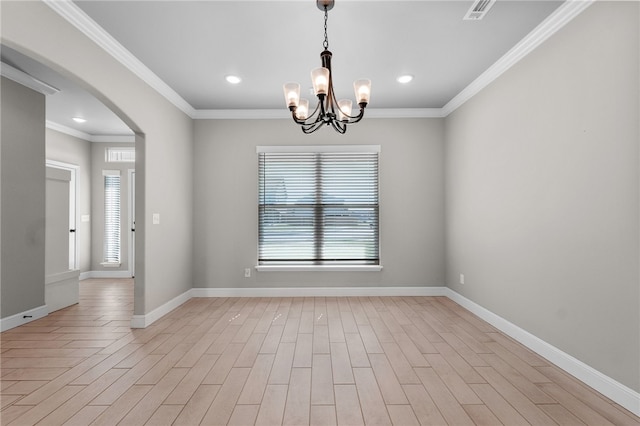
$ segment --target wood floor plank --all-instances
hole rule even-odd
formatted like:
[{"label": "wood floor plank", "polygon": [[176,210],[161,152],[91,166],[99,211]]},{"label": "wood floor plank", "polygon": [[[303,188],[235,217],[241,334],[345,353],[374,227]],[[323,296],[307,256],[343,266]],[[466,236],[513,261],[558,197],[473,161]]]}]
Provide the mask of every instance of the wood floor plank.
[{"label": "wood floor plank", "polygon": [[92,424],[107,408],[107,406],[93,406],[89,405],[84,407],[63,424],[63,426],[70,426],[87,425]]},{"label": "wood floor plank", "polygon": [[219,356],[213,367],[203,380],[202,384],[223,384],[226,378],[236,361],[244,346],[244,344],[236,343],[228,345],[224,352]]},{"label": "wood floor plank", "polygon": [[552,424],[553,420],[548,416],[514,386],[495,370],[491,367],[477,367],[478,371],[496,391],[498,391],[504,399],[508,401],[526,420],[532,424],[536,424],[543,425]]},{"label": "wood floor plank", "polygon": [[268,331],[261,347],[258,353],[265,354],[276,354],[278,346],[281,340],[282,334],[284,330],[284,325],[272,325]]},{"label": "wood floor plank", "polygon": [[200,424],[207,411],[215,399],[222,385],[201,385],[198,388],[180,413],[174,422],[174,426],[190,426]]},{"label": "wood floor plank", "polygon": [[631,413],[625,410],[624,412],[620,410],[609,400],[603,396],[595,393],[584,384],[580,383],[576,379],[561,371],[556,366],[549,366],[547,367],[537,367],[538,370],[551,379],[563,389],[613,423],[617,425],[636,425],[640,422]]},{"label": "wood floor plank", "polygon": [[416,384],[421,383],[420,380],[399,347],[395,342],[383,342],[382,345],[385,353],[395,372],[398,379],[401,384]]},{"label": "wood floor plank", "polygon": [[483,402],[496,416],[503,424],[516,426],[523,425],[530,425],[518,411],[514,408],[489,384],[471,384],[470,386]]},{"label": "wood floor plank", "polygon": [[295,343],[281,343],[278,347],[268,382],[270,384],[288,384],[289,382],[291,371],[295,350]]},{"label": "wood floor plank", "polygon": [[257,357],[255,362],[247,379],[246,384],[238,400],[238,404],[259,405],[262,400],[265,389],[267,385],[272,366],[275,358],[275,354],[259,354]]},{"label": "wood floor plank", "polygon": [[293,317],[291,312],[288,318],[287,318],[281,341],[286,343],[295,342],[297,337],[300,319]]},{"label": "wood floor plank", "polygon": [[331,360],[333,376],[333,384],[349,384],[354,383],[354,379],[353,375],[346,343],[336,342],[331,342]]},{"label": "wood floor plank", "polygon": [[162,403],[184,377],[187,372],[185,368],[176,368],[171,370],[155,385],[149,391],[131,411],[123,418],[122,423],[127,424],[139,425],[144,424],[152,417],[154,413],[162,404]]},{"label": "wood floor plank", "polygon": [[541,409],[559,425],[576,426],[580,426],[585,425],[579,418],[575,416],[564,407],[559,404],[546,404],[542,405],[539,405],[540,409]]},{"label": "wood floor plank", "polygon": [[385,354],[370,354],[369,356],[372,368],[380,388],[380,390],[386,404],[408,404],[408,401],[403,390],[402,386],[398,380],[396,375]]},{"label": "wood floor plank", "polygon": [[183,407],[179,405],[161,405],[153,414],[149,420],[145,424],[145,426],[171,426],[177,417],[180,413],[182,411]]},{"label": "wood floor plank", "polygon": [[357,390],[355,385],[345,385],[335,384],[334,389],[336,403],[335,407],[336,409],[337,425],[351,425],[356,426],[365,424],[360,408],[360,403],[358,397]]},{"label": "wood floor plank", "polygon": [[330,354],[329,330],[327,325],[317,325],[317,323],[314,327],[313,338],[313,354]]},{"label": "wood floor plank", "polygon": [[199,359],[193,367],[189,369],[182,381],[176,386],[163,403],[166,404],[185,405],[196,391],[213,367],[218,358],[218,355],[206,354]]},{"label": "wood floor plank", "polygon": [[259,409],[255,424],[257,426],[269,426],[282,424],[283,417],[287,394],[288,386],[286,385],[268,385],[266,389],[264,397]]},{"label": "wood floor plank", "polygon": [[53,395],[24,413],[9,424],[10,425],[26,425],[35,424],[45,418],[49,414],[83,389],[81,386],[65,386]]},{"label": "wood floor plank", "polygon": [[134,386],[125,391],[113,404],[107,405],[107,408],[92,422],[92,426],[113,426],[118,424],[122,419],[146,394],[153,387],[150,385],[141,385],[137,386]]},{"label": "wood floor plank", "polygon": [[114,404],[119,397],[130,388],[151,368],[159,361],[162,359],[162,355],[148,355],[145,359],[129,370],[121,377],[97,397],[92,403],[95,405],[109,405]]},{"label": "wood floor plank", "polygon": [[492,412],[484,405],[467,405],[463,407],[467,413],[472,419],[476,425],[481,426],[493,426],[502,424]]},{"label": "wood floor plank", "polygon": [[227,426],[242,426],[253,425],[256,420],[259,408],[259,405],[236,405]]},{"label": "wood floor plank", "polygon": [[206,413],[202,421],[203,424],[212,425],[226,425],[230,418],[234,408],[250,372],[250,368],[232,368]]},{"label": "wood floor plank", "polygon": [[307,334],[299,333],[297,338],[296,345],[294,353],[293,366],[295,368],[300,368],[311,367],[312,362],[313,348],[313,334]]},{"label": "wood floor plank", "polygon": [[430,364],[449,390],[461,404],[481,404],[481,401],[469,386],[457,373],[441,354],[427,354],[426,356]]},{"label": "wood floor plank", "polygon": [[415,369],[422,383],[443,416],[449,424],[458,425],[473,425],[473,422],[456,399],[451,393],[432,368],[426,368],[422,367]]},{"label": "wood floor plank", "polygon": [[318,405],[333,405],[335,402],[334,397],[333,378],[330,355],[326,354],[313,354],[312,375],[311,404]]},{"label": "wood floor plank", "polygon": [[86,406],[98,395],[125,373],[125,371],[114,369],[107,372],[97,380],[85,387],[75,395],[59,406],[44,418],[42,422],[47,425],[60,425],[65,423],[78,412]]},{"label": "wood floor plank", "polygon": [[373,353],[384,353],[384,352],[373,329],[370,325],[363,324],[358,326],[361,338],[365,347],[366,352],[370,354]]},{"label": "wood floor plank", "polygon": [[414,426],[419,426],[420,423],[410,405],[388,405],[386,407],[393,425]]},{"label": "wood floor plank", "polygon": [[309,426],[333,426],[337,425],[336,413],[334,405],[312,405],[310,408],[310,419]]},{"label": "wood floor plank", "polygon": [[288,389],[283,420],[283,425],[304,425],[310,423],[311,387],[311,368],[293,368]]},{"label": "wood floor plank", "polygon": [[391,425],[391,420],[389,416],[377,382],[373,372],[371,368],[354,368],[353,371],[360,405],[364,420],[367,425]]},{"label": "wood floor plank", "polygon": [[614,424],[601,415],[596,411],[565,390],[555,383],[542,383],[538,385],[542,388],[541,389],[550,395],[570,412],[586,424],[591,425],[609,426]]},{"label": "wood floor plank", "polygon": [[357,333],[345,333],[345,338],[349,355],[350,362],[352,367],[370,367],[369,359],[362,341],[360,335]]},{"label": "wood floor plank", "polygon": [[554,404],[557,402],[547,394],[542,391],[538,386],[523,376],[501,358],[494,354],[482,354],[481,357],[495,370],[512,384],[516,388],[530,400],[536,404]]}]

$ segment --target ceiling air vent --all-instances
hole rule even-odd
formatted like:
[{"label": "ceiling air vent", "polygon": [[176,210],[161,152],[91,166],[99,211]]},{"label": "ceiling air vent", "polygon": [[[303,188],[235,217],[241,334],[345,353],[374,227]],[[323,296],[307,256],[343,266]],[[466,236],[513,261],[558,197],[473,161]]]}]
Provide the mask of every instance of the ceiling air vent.
[{"label": "ceiling air vent", "polygon": [[481,20],[484,16],[490,9],[492,7],[496,0],[476,0],[472,5],[465,15],[463,20]]}]

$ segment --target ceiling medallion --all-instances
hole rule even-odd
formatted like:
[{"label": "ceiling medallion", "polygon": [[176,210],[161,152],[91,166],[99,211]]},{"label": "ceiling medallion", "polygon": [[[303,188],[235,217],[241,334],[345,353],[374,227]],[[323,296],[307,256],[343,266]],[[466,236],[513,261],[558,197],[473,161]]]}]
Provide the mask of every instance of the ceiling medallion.
[{"label": "ceiling medallion", "polygon": [[309,115],[309,103],[307,99],[300,99],[300,83],[286,83],[283,87],[286,101],[294,122],[300,125],[302,130],[306,134],[313,133],[323,125],[331,125],[338,133],[345,134],[348,125],[359,122],[363,118],[365,108],[369,102],[371,90],[371,81],[367,79],[361,79],[354,82],[355,97],[360,108],[360,113],[352,117],[352,101],[347,99],[336,100],[333,86],[331,66],[331,60],[332,54],[328,49],[327,23],[329,10],[333,8],[335,0],[317,0],[317,7],[324,12],[324,40],[323,45],[324,49],[320,54],[322,66],[311,71],[311,76],[314,93],[318,97],[318,102],[313,112]]}]

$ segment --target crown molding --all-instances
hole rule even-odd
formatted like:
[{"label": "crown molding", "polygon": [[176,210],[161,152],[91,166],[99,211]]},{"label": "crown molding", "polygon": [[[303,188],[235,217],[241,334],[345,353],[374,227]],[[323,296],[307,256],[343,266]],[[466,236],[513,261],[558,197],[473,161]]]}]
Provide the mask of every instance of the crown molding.
[{"label": "crown molding", "polygon": [[65,134],[88,141],[91,141],[91,135],[87,133],[50,121],[46,119],[46,128]]},{"label": "crown molding", "polygon": [[[251,109],[221,110],[196,110],[192,118],[195,119],[291,119],[291,113],[285,109]],[[371,108],[366,110],[365,115],[369,118],[439,118],[444,117],[441,108],[412,108],[380,109]]]},{"label": "crown molding", "polygon": [[74,26],[85,35],[122,64],[163,96],[170,102],[186,114],[192,117],[195,111],[193,107],[188,103],[176,92],[100,26],[70,0],[43,0],[43,2]]},{"label": "crown molding", "polygon": [[126,143],[135,143],[135,135],[93,135],[65,126],[52,121],[46,120],[46,128],[90,142]]},{"label": "crown molding", "polygon": [[52,95],[60,92],[60,89],[54,87],[26,73],[3,62],[0,62],[0,75],[38,92],[45,95]]},{"label": "crown molding", "polygon": [[567,0],[562,4],[556,10],[503,56],[447,103],[442,109],[444,116],[446,117],[490,84],[505,72],[522,59],[591,5],[596,0]]},{"label": "crown molding", "polygon": [[371,108],[366,110],[365,116],[369,118],[440,118],[445,117],[441,108],[391,108],[387,109],[377,108]]},{"label": "crown molding", "polygon": [[[196,110],[177,93],[70,0],[43,0],[47,5],[163,96],[192,119],[282,119],[290,117],[286,110],[255,109],[221,110]],[[369,109],[367,115],[371,118],[435,118],[446,117],[482,90],[592,4],[595,0],[567,0],[514,47],[441,108],[395,109]]]}]

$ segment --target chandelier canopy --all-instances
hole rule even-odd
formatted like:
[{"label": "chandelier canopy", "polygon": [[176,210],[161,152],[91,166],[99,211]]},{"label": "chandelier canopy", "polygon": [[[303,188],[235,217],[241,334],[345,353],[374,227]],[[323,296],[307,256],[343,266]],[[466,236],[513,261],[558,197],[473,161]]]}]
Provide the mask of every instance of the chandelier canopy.
[{"label": "chandelier canopy", "polygon": [[329,10],[333,8],[335,0],[316,0],[317,7],[324,12],[324,40],[323,45],[324,49],[320,54],[322,66],[311,71],[311,76],[314,94],[318,97],[318,102],[313,112],[309,115],[309,100],[300,98],[300,83],[287,83],[283,86],[286,103],[291,112],[294,122],[300,125],[302,130],[305,134],[313,133],[323,125],[330,125],[339,133],[344,134],[347,129],[347,125],[357,123],[363,118],[365,108],[369,102],[371,90],[371,81],[367,79],[361,79],[354,82],[355,99],[360,109],[358,115],[352,116],[352,101],[347,99],[336,100],[333,84],[331,66],[332,53],[328,49],[327,23]]}]

